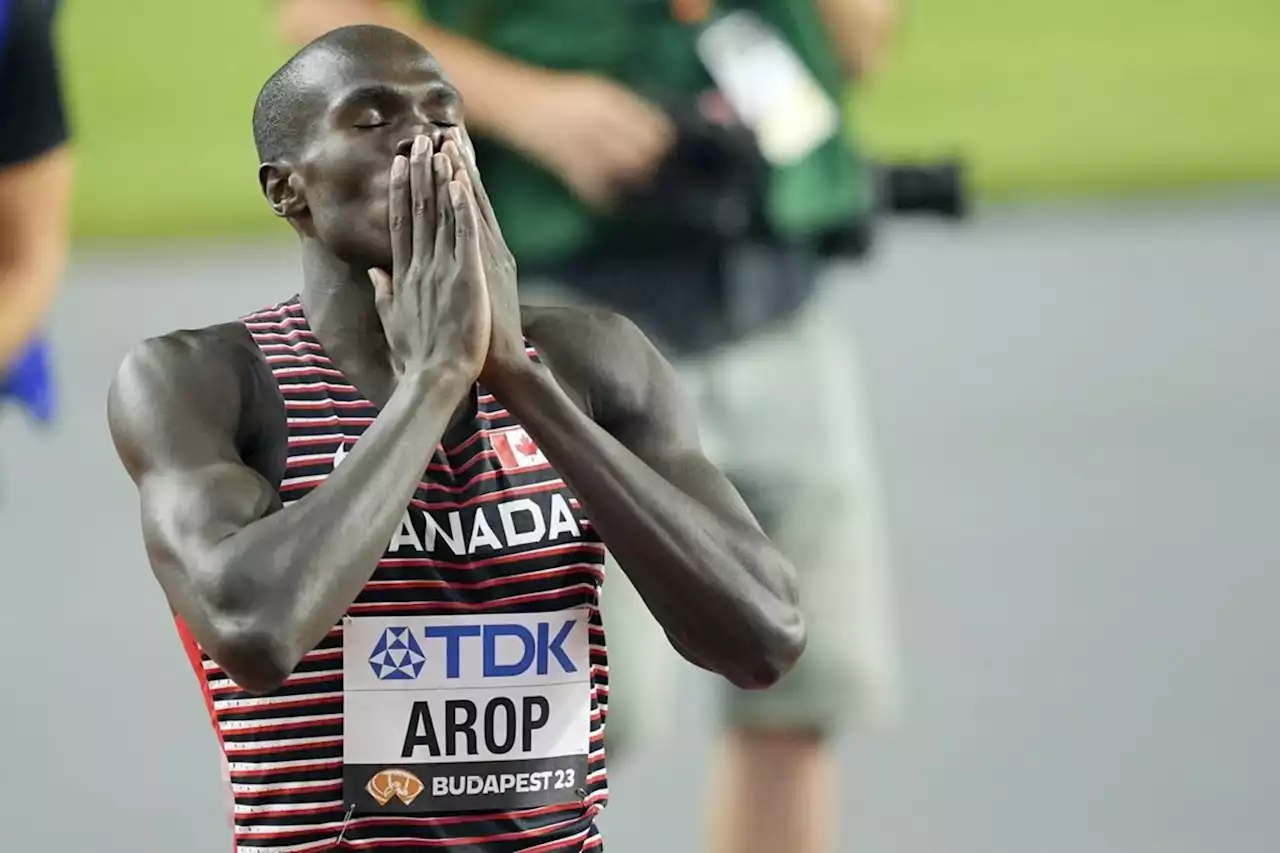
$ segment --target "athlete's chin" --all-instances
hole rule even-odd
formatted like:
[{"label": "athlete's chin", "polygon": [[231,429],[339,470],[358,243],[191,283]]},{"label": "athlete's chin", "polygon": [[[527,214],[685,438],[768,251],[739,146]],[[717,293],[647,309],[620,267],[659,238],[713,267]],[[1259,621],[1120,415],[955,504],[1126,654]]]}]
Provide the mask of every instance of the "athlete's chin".
[{"label": "athlete's chin", "polygon": [[327,241],[329,250],[338,261],[362,273],[374,267],[390,272],[393,267],[389,239],[386,235],[368,235],[352,233],[355,229],[350,229],[337,240]]},{"label": "athlete's chin", "polygon": [[366,216],[353,220],[348,220],[349,224],[342,236],[341,242],[343,246],[342,260],[361,269],[378,268],[390,271],[393,263],[390,234],[384,208],[380,216],[376,210]]},{"label": "athlete's chin", "polygon": [[374,268],[390,273],[394,267],[390,250],[384,251],[379,248],[366,250],[359,253],[352,263],[353,266],[362,271],[366,271]]}]

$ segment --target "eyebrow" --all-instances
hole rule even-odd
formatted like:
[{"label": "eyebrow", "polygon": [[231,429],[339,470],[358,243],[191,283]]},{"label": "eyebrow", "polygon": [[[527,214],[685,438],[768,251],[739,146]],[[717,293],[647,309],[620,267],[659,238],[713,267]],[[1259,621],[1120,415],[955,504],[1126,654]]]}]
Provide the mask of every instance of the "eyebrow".
[{"label": "eyebrow", "polygon": [[[404,94],[400,89],[383,83],[374,83],[359,86],[343,94],[336,104],[336,109],[342,109],[355,104],[387,97],[400,97]],[[437,99],[441,96],[459,98],[460,96],[455,87],[442,80],[437,80],[428,85],[425,96],[429,99]]]}]

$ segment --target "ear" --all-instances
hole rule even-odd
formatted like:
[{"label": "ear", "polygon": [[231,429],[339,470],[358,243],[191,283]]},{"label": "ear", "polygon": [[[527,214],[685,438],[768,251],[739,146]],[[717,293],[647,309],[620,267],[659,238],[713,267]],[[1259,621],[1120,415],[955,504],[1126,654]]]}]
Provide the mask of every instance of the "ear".
[{"label": "ear", "polygon": [[262,192],[276,215],[283,218],[294,218],[306,212],[307,205],[301,179],[286,161],[274,161],[261,164],[259,170],[259,181]]}]

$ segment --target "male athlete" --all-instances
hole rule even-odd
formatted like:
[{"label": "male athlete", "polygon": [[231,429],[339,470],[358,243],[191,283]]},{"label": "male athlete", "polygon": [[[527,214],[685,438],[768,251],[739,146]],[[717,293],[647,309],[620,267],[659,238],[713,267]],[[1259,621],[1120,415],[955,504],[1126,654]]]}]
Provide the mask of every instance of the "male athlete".
[{"label": "male athlete", "polygon": [[603,312],[518,307],[514,266],[475,167],[458,94],[422,46],[393,30],[363,26],[337,29],[307,46],[266,82],[253,115],[263,193],[301,238],[304,283],[301,295],[232,323],[146,340],[125,359],[110,393],[109,416],[117,451],[140,491],[146,548],[205,692],[233,789],[239,851],[442,848],[537,853],[601,849],[594,818],[607,799],[603,739],[608,677],[598,603],[606,544],[683,656],[745,688],[765,688],[790,669],[805,645],[791,567],[760,530],[737,494],[704,457],[671,368],[629,321]]}]

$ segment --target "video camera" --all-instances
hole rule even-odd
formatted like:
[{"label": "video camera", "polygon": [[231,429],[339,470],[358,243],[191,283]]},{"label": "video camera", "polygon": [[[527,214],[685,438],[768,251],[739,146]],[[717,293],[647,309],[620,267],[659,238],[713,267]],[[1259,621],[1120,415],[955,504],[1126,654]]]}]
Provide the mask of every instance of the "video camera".
[{"label": "video camera", "polygon": [[[649,187],[627,200],[626,217],[629,228],[684,240],[704,239],[711,243],[726,243],[744,239],[769,239],[771,230],[762,208],[769,169],[749,128],[710,121],[697,109],[667,106],[676,128],[676,140]],[[964,164],[958,158],[934,162],[872,163],[876,215],[932,215],[956,221],[967,216],[971,208],[964,176]],[[860,256],[870,249],[873,217],[860,217],[818,236],[818,248],[822,255]]]}]

